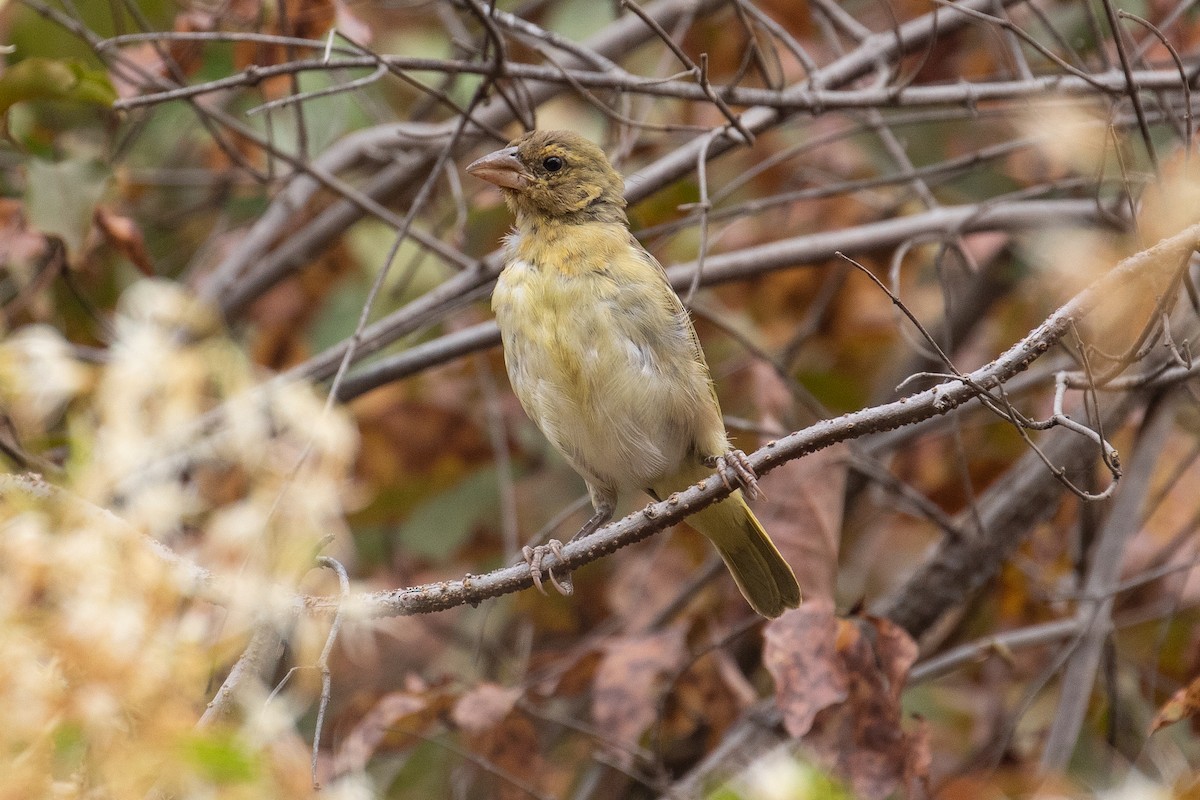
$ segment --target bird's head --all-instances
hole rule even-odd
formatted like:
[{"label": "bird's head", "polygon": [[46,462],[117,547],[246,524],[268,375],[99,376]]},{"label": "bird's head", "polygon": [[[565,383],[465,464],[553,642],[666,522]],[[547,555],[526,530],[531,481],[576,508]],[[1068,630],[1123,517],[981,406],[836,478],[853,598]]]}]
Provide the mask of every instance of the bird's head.
[{"label": "bird's head", "polygon": [[578,134],[568,131],[542,131],[534,130],[516,139],[507,147],[480,158],[466,167],[468,173],[499,186],[518,220],[547,218],[568,222],[625,222],[624,182],[598,146]]}]

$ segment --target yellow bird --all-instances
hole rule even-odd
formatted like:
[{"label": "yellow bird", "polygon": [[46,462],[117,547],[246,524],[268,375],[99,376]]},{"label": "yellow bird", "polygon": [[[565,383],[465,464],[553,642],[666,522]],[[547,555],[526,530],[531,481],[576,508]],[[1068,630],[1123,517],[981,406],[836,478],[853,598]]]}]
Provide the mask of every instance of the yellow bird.
[{"label": "yellow bird", "polygon": [[[752,496],[758,488],[744,455],[730,447],[710,375],[689,316],[669,284],[662,266],[631,236],[625,211],[624,182],[598,146],[571,131],[533,131],[467,166],[467,172],[500,187],[517,223],[507,239],[506,263],[493,294],[493,307],[501,333],[508,376],[525,411],[586,482],[595,512],[575,537],[588,535],[612,518],[619,491],[642,489],[658,500],[708,477],[714,467],[732,472]],[[689,522],[713,542],[747,601],[760,614],[772,618],[802,602],[795,575],[751,511],[739,489],[729,497],[690,516]],[[526,549],[526,556],[539,588],[545,548]]]}]

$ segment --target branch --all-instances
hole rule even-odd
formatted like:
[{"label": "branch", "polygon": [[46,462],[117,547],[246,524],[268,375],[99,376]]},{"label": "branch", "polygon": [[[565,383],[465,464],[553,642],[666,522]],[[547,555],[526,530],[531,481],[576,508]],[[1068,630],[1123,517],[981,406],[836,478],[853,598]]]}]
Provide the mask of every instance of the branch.
[{"label": "branch", "polygon": [[1062,773],[1074,751],[1090,700],[1104,645],[1111,632],[1111,614],[1126,547],[1134,534],[1141,530],[1144,502],[1167,439],[1174,430],[1174,404],[1167,398],[1160,398],[1148,411],[1138,438],[1128,480],[1123,483],[1090,557],[1090,568],[1083,589],[1084,596],[1091,599],[1081,604],[1076,616],[1081,633],[1063,674],[1061,695],[1057,712],[1048,734],[1041,761],[1042,771]]},{"label": "branch", "polygon": [[[1146,279],[1143,273],[1175,267],[1200,246],[1200,223],[1128,258],[1059,309],[996,360],[968,374],[897,401],[824,420],[764,446],[748,457],[752,467],[760,476],[793,459],[840,442],[943,415],[977,398],[977,388],[997,387],[1041,357],[1106,297],[1118,296],[1127,283]],[[731,490],[718,474],[603,528],[588,537],[565,545],[560,559],[551,554],[542,562],[545,569],[564,567],[570,572],[603,556],[644,539],[728,495]],[[479,602],[533,586],[529,568],[524,564],[496,570],[486,574],[402,589],[359,595],[348,600],[350,612],[371,617],[427,613]],[[307,612],[333,613],[343,605],[339,597],[307,597],[299,599]],[[1094,448],[1093,441],[1071,434]],[[1040,471],[1025,472],[1045,476]]]},{"label": "branch", "polygon": [[[700,283],[705,286],[752,277],[804,264],[815,265],[834,257],[836,253],[860,254],[893,247],[909,240],[934,235],[950,235],[992,230],[1011,230],[1113,220],[1093,200],[1033,200],[942,207],[929,211],[832,231],[823,231],[706,257]],[[380,361],[348,377],[337,395],[344,402],[379,386],[464,355],[499,345],[499,334],[494,322],[485,322],[423,343]],[[425,296],[368,327],[355,351],[360,360],[430,322],[430,312],[467,288],[490,287],[501,267],[499,253],[492,253],[481,271],[454,277]],[[343,341],[287,372],[287,377],[319,381],[330,377],[343,356],[347,343]],[[691,284],[699,262],[691,261],[672,266],[666,271],[673,287],[681,291]]]},{"label": "branch", "polygon": [[[232,318],[243,312],[249,303],[289,273],[305,264],[364,214],[362,207],[342,199],[292,233],[285,224],[293,217],[295,196],[285,205],[274,202],[249,235],[216,269],[223,276],[237,276],[237,280],[225,280],[219,301],[225,316]],[[972,20],[964,13],[942,10],[936,15],[929,13],[900,27],[898,37],[893,31],[869,36],[860,46],[811,75],[807,84],[789,89],[811,99],[817,109],[826,87],[839,87],[869,74],[881,60],[898,57],[925,46],[931,37],[951,34]],[[626,197],[632,204],[694,169],[699,150],[694,140],[642,169],[627,181]],[[383,202],[416,181],[429,160],[423,152],[404,153],[377,170],[360,191],[363,197]],[[654,36],[638,16],[622,17],[582,46],[606,58],[628,51]],[[755,104],[738,117],[744,129],[754,135],[773,128],[795,112]],[[704,0],[697,5],[665,0],[646,9],[667,28],[682,15],[712,11],[720,0]],[[512,121],[511,111],[503,102],[489,102],[474,115],[481,124],[499,128]],[[359,147],[371,141],[396,150],[396,133],[405,127],[388,125],[365,131],[354,138]],[[545,102],[563,89],[561,82],[537,81],[529,85],[530,100],[535,104]],[[715,136],[706,157],[713,159],[742,141],[742,134],[735,131]],[[426,139],[449,136],[452,121],[428,127]],[[964,0],[962,7],[993,8],[993,0]],[[464,149],[480,137],[473,125],[463,138]],[[564,69],[582,66],[579,56],[566,55]],[[269,246],[285,233],[289,233],[274,251]],[[1171,72],[1174,82],[1178,84],[1178,74]],[[339,152],[339,159],[352,157]],[[1003,0],[1005,6],[1018,0]]]},{"label": "branch", "polygon": [[[1130,78],[1141,91],[1176,90],[1187,93],[1200,65],[1193,60],[1180,60],[1185,73],[1182,77],[1179,69],[1140,69],[1127,74],[1115,69],[1086,77],[1054,74],[1004,81],[961,81],[950,84],[906,87],[899,91],[892,87],[870,87],[850,89],[793,87],[778,90],[732,86],[711,86],[712,91],[732,105],[757,106],[789,112],[824,112],[840,110],[958,106],[1052,96],[1076,97],[1123,94]],[[492,73],[492,67],[472,61],[394,56],[360,56],[328,61],[313,59],[249,68],[240,73],[208,82],[116,100],[114,109],[130,110],[240,87],[253,87],[267,78],[336,69],[365,69],[381,63],[396,69],[439,72],[447,75]],[[653,80],[616,68],[600,71],[509,62],[505,67],[508,76],[560,86],[617,90],[628,94],[701,102],[711,99],[703,87],[692,82]],[[169,39],[219,38],[217,34],[160,34],[138,35]],[[236,41],[248,38],[249,34],[224,34],[219,39]]]},{"label": "branch", "polygon": [[274,621],[266,620],[258,623],[247,647],[232,668],[197,723],[197,728],[204,728],[220,720],[232,712],[239,691],[247,679],[257,678],[265,683],[275,668],[284,651],[283,637],[278,624]]},{"label": "branch", "polygon": [[[1100,449],[1093,442],[1063,428],[1052,433],[1041,447],[1042,454],[1030,450],[982,495],[974,506],[954,521],[959,530],[977,524],[975,535],[942,539],[929,556],[897,590],[873,605],[870,613],[893,620],[915,638],[930,630],[943,615],[990,582],[1035,526],[1053,513],[1065,486],[1057,481],[1048,479],[1050,472],[1044,467],[1043,455],[1063,474],[1079,474],[1098,459]],[[1104,417],[1105,428],[1114,427],[1135,407],[1133,396],[1124,396]]]},{"label": "branch", "polygon": [[[230,278],[225,281],[218,299],[224,314],[231,319],[241,313],[252,301],[292,271],[304,265],[365,214],[361,208],[344,200],[338,201],[294,232],[288,229],[296,210],[296,197],[291,193],[282,200],[277,197],[247,237],[217,268],[217,272]],[[383,203],[418,181],[430,162],[423,147],[412,152],[403,152],[376,169],[360,191],[365,196]],[[377,162],[378,151],[393,153],[403,144],[407,124],[388,124],[365,130],[331,148],[340,160]],[[583,44],[588,49],[605,56],[614,56],[633,49],[653,37],[639,18],[630,16],[619,19]],[[648,11],[669,26],[682,16],[714,10],[722,0],[659,0]],[[512,110],[503,102],[494,100],[482,105],[473,115],[481,127],[501,128],[513,121]],[[422,140],[426,144],[448,138],[457,123],[453,119],[441,124],[420,126]],[[537,82],[529,85],[530,103],[543,103],[563,90],[556,82]],[[481,134],[475,125],[468,127],[456,152],[462,152],[479,140]],[[576,56],[564,56],[567,68],[584,65]],[[273,251],[270,246],[285,234],[288,234]]]}]

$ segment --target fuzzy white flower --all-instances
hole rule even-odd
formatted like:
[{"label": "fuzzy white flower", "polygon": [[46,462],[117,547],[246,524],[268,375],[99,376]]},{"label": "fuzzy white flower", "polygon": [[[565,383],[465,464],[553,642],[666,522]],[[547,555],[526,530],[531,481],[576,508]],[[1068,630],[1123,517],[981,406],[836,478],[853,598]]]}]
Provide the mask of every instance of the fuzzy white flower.
[{"label": "fuzzy white flower", "polygon": [[69,401],[86,387],[89,371],[73,357],[69,343],[53,328],[43,325],[32,325],[20,329],[7,338],[0,346],[0,395],[8,398],[9,411],[21,432],[39,433],[55,421]]}]

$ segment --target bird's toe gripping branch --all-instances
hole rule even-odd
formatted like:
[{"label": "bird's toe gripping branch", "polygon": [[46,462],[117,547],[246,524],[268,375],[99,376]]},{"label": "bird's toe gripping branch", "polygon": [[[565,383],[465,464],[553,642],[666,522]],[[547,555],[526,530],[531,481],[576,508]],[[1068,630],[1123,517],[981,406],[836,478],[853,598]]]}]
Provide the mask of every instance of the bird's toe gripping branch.
[{"label": "bird's toe gripping branch", "polygon": [[764,493],[758,485],[757,476],[745,453],[737,449],[733,449],[723,455],[706,458],[705,465],[716,469],[726,487],[730,489],[734,488],[732,481],[737,483],[749,499],[753,500],[766,497]]},{"label": "bird's toe gripping branch", "polygon": [[557,591],[564,596],[570,596],[573,592],[573,582],[569,571],[561,581],[554,573],[552,568],[543,568],[542,563],[548,551],[563,561],[562,544],[558,539],[552,539],[545,545],[540,545],[533,547],[525,546],[521,549],[524,560],[529,566],[532,579],[535,586],[540,593],[546,594],[542,581],[543,570]]}]

